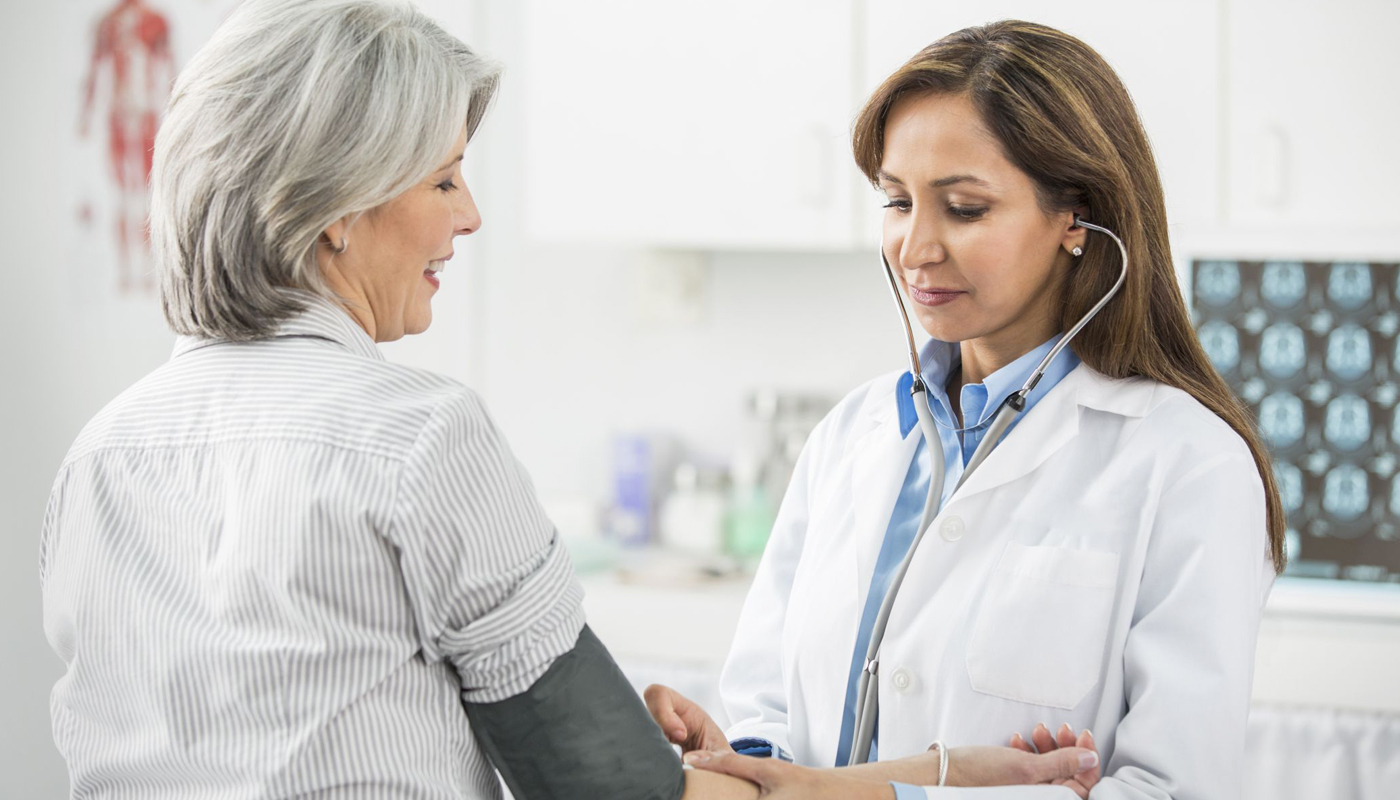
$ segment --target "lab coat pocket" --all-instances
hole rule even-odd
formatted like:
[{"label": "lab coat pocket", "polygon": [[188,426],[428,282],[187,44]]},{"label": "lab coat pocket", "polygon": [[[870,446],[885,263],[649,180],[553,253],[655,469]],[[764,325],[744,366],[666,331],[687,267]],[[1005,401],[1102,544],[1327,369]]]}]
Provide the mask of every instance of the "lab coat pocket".
[{"label": "lab coat pocket", "polygon": [[1116,553],[1051,546],[1032,546],[1010,542],[991,576],[968,646],[966,662],[972,688],[978,692],[1016,701],[1063,709],[1073,709],[1099,680],[1116,586],[1119,557]]}]

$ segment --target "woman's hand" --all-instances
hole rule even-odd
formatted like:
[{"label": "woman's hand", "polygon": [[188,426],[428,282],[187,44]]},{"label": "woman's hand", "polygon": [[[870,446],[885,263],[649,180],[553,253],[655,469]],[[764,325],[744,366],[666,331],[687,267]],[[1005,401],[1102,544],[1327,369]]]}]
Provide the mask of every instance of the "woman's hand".
[{"label": "woman's hand", "polygon": [[686,754],[685,762],[698,768],[747,780],[759,786],[759,797],[775,800],[894,800],[894,790],[887,781],[874,781],[847,774],[841,769],[817,769],[795,765],[775,758],[759,758],[728,752],[699,751]]},{"label": "woman's hand", "polygon": [[[1076,738],[1071,727],[1066,722],[1054,736],[1044,724],[1040,722],[1032,732],[1032,740],[1034,747],[1026,742],[1018,733],[1013,734],[1009,743],[1011,747],[1030,753],[1046,754],[1065,748],[1084,748],[1097,752],[1091,732],[1087,728]],[[1067,779],[1054,781],[1057,785],[1064,785],[1072,789],[1081,798],[1087,799],[1089,791],[1098,783],[1102,776],[1102,766],[1096,764],[1093,768]]]},{"label": "woman's hand", "polygon": [[683,752],[698,750],[722,752],[733,752],[724,733],[708,714],[701,707],[671,688],[654,683],[645,690],[644,699],[650,714],[671,743],[681,746]]}]

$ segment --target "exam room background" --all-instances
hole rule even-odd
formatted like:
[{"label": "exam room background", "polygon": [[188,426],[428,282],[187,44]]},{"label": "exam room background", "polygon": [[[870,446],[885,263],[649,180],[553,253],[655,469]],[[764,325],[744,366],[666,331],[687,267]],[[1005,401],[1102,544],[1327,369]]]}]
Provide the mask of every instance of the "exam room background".
[{"label": "exam room background", "polygon": [[[467,179],[483,212],[483,231],[457,243],[428,334],[383,347],[389,358],[450,374],[481,391],[567,536],[579,535],[576,510],[605,501],[608,437],[619,431],[656,430],[721,455],[737,444],[748,393],[762,386],[837,397],[873,375],[901,366],[900,337],[875,257],[877,206],[843,148],[844,127],[873,83],[926,42],[964,25],[1011,15],[1043,21],[1081,35],[1120,68],[1144,115],[1165,182],[1174,246],[1183,271],[1192,255],[1400,261],[1400,155],[1393,143],[1400,117],[1392,92],[1400,61],[1390,36],[1400,27],[1400,4],[1371,0],[1033,3],[1028,1],[948,4],[902,0],[708,2],[702,19],[663,28],[669,4],[628,1],[564,3],[431,0],[418,5],[507,68],[498,102],[468,154]],[[50,480],[79,427],[113,396],[167,358],[172,342],[155,299],[104,293],[111,266],[75,260],[66,162],[75,70],[51,68],[70,36],[90,37],[89,2],[5,0],[0,10],[0,78],[6,123],[0,130],[0,235],[6,262],[0,277],[4,338],[0,351],[0,799],[66,797],[66,773],[50,739],[47,697],[62,668],[42,636],[36,566],[39,528]],[[1266,621],[1255,698],[1274,707],[1400,715],[1400,604],[1393,595],[1340,592],[1294,595]],[[664,40],[695,54],[712,80],[706,100],[733,113],[681,121],[678,143],[649,149],[604,185],[581,157],[609,135],[605,125],[577,125],[567,115],[591,109],[616,126],[682,107],[661,76],[625,72],[615,41]],[[805,116],[784,161],[749,165],[733,145],[766,132],[750,120],[787,108]],[[743,84],[742,75],[783,68],[785,47],[831,75],[817,89]],[[566,34],[597,43],[598,68],[541,57],[539,43]],[[208,6],[216,0],[149,0],[155,7]],[[528,125],[558,108],[556,124]]]}]

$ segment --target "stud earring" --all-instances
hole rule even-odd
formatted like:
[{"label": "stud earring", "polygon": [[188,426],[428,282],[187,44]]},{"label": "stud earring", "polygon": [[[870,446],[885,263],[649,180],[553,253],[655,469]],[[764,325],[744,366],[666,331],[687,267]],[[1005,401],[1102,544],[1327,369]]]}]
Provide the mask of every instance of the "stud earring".
[{"label": "stud earring", "polygon": [[1076,246],[1071,250],[1073,257],[1078,257],[1082,255],[1083,251],[1081,247]]}]

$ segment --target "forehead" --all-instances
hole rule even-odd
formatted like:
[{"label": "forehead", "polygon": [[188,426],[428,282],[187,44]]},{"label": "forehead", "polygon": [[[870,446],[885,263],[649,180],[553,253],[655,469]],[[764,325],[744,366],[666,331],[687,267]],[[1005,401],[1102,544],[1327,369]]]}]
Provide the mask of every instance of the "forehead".
[{"label": "forehead", "polygon": [[1015,167],[1004,157],[1000,144],[984,124],[970,101],[963,95],[935,94],[924,93],[900,98],[890,110],[885,125],[881,169],[906,182],[915,179],[922,180],[935,171],[940,176],[967,173],[974,174],[993,183],[1009,178],[1007,171],[1015,171]]}]

